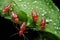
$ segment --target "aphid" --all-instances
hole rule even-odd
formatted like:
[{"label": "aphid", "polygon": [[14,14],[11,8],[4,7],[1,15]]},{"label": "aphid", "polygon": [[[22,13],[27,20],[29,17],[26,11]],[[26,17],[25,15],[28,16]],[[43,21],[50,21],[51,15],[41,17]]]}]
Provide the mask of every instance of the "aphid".
[{"label": "aphid", "polygon": [[16,13],[14,12],[12,12],[12,16],[15,22],[19,22],[19,19]]},{"label": "aphid", "polygon": [[26,23],[24,21],[23,23],[20,27],[19,34],[21,37],[23,35],[25,30],[26,30]]},{"label": "aphid", "polygon": [[37,14],[36,10],[33,9],[32,12],[33,20],[36,22],[38,19],[38,12]]},{"label": "aphid", "polygon": [[10,36],[11,37],[16,36],[14,35],[19,34],[20,37],[23,36],[24,40],[30,40],[24,35],[26,28],[26,23],[24,21],[20,27],[20,30],[16,25],[16,29],[20,32],[19,33],[15,33]]},{"label": "aphid", "polygon": [[41,23],[40,25],[42,30],[44,30],[46,23],[46,19],[44,18],[42,18]]},{"label": "aphid", "polygon": [[11,4],[10,2],[8,5],[4,7],[2,11],[4,12],[8,12],[10,10]]}]

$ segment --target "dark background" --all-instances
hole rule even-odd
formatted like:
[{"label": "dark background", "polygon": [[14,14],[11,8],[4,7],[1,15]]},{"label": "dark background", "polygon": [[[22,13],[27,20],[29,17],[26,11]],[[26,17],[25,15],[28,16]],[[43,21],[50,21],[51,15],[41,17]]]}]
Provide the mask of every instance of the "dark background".
[{"label": "dark background", "polygon": [[[17,32],[17,31],[14,26],[12,22],[10,20],[4,19],[4,18],[0,16],[0,40],[4,40],[2,39],[6,40],[4,39],[9,39],[9,36]],[[60,1],[58,0],[53,0],[53,1],[58,8],[60,9],[60,5],[59,7],[60,4]],[[13,40],[17,39],[18,40],[19,38],[19,36],[18,35],[14,35],[16,36],[12,38]]]},{"label": "dark background", "polygon": [[53,0],[53,1],[58,8],[60,9],[60,0]]}]

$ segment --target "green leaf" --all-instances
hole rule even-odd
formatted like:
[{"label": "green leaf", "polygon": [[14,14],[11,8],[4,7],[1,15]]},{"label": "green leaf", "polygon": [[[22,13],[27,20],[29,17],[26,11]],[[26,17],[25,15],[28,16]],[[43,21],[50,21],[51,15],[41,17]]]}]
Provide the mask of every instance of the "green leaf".
[{"label": "green leaf", "polygon": [[[41,31],[39,32],[38,33],[39,36],[33,40],[60,40],[58,37],[53,34],[52,34],[48,32]],[[40,33],[40,34],[39,35],[39,33]]]}]

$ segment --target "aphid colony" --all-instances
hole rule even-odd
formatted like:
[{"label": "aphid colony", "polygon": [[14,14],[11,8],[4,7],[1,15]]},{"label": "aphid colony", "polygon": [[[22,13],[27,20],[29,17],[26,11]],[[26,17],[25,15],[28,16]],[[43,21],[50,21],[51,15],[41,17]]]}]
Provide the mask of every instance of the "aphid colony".
[{"label": "aphid colony", "polygon": [[[21,26],[20,27],[19,32],[19,36],[22,36],[24,33],[26,29],[26,22],[23,22]],[[32,17],[34,22],[37,22],[38,20],[38,14],[34,8],[32,11]],[[13,20],[17,23],[20,21],[18,15],[17,16],[16,12],[12,11],[11,13],[12,17]],[[46,19],[44,18],[42,18],[40,24],[41,29],[44,30],[46,23]],[[3,8],[2,12],[5,12],[3,13],[10,11],[10,9],[12,5],[10,2],[8,5]]]}]

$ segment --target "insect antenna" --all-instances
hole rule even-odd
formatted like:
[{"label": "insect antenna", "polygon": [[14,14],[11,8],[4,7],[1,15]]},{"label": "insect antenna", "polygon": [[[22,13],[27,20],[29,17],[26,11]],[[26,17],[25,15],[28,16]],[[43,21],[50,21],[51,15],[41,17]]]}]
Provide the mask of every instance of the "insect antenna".
[{"label": "insect antenna", "polygon": [[29,40],[24,34],[23,35],[24,40]]}]

